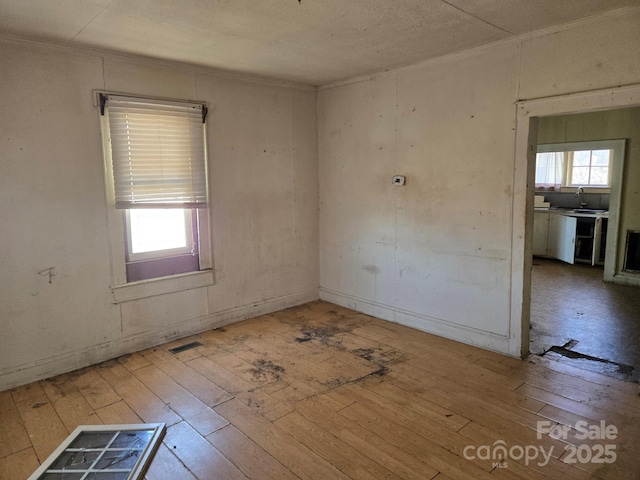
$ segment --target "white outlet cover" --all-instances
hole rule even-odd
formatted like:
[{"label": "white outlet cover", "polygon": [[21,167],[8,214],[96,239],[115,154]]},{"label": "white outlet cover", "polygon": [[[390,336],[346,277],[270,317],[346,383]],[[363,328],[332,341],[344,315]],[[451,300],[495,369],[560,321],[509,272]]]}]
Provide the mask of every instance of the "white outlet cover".
[{"label": "white outlet cover", "polygon": [[399,175],[397,175],[393,177],[392,181],[393,185],[397,186],[401,186],[405,185],[405,176]]}]

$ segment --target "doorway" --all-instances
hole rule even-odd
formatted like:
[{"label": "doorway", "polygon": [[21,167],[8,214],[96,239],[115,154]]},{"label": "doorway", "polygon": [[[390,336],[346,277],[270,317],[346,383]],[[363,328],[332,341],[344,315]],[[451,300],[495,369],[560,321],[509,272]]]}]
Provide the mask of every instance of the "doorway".
[{"label": "doorway", "polygon": [[[532,277],[532,269],[541,266],[532,264],[533,211],[535,163],[540,123],[550,117],[568,116],[590,112],[601,115],[606,111],[613,111],[638,106],[640,86],[535,100],[519,103],[516,134],[516,161],[513,234],[514,256],[512,263],[514,274],[513,278],[512,303],[515,308],[512,318],[512,332],[519,337],[522,357],[529,353],[530,335],[538,335],[532,316],[540,304],[535,297],[537,290],[544,294],[539,285],[541,276],[535,271]],[[581,290],[571,293],[556,287],[553,292],[563,291],[568,305],[587,292],[589,296],[583,298],[601,297],[611,318],[616,318],[615,308],[611,309],[611,297],[604,301],[606,294],[586,287],[587,285],[615,289],[620,286],[602,283],[602,269],[593,284],[594,270],[579,270],[590,267],[580,265],[573,272],[564,270],[563,264],[555,268],[552,261],[543,260],[548,273],[555,271],[557,278],[573,279]],[[607,322],[599,325],[590,324],[594,329],[581,328],[576,330],[585,332],[583,343],[585,350],[603,355],[593,344],[600,331],[603,347],[611,343],[611,334],[607,340],[603,332],[610,333],[616,329],[624,339],[632,338],[623,328]],[[616,251],[610,264],[610,277],[614,282],[630,285],[640,285],[640,276],[622,271],[620,245],[625,241],[618,238],[615,243]],[[550,338],[557,333],[558,345],[551,345],[547,350],[549,355],[553,354],[552,346],[559,354],[580,352],[580,339],[571,338],[565,329],[560,328],[551,332]],[[585,312],[581,312],[582,306],[589,306],[584,300],[572,315],[584,316]],[[570,131],[564,131],[562,141],[571,141]],[[623,217],[616,234],[627,226]],[[596,309],[593,314],[603,319],[607,316]],[[572,273],[585,273],[585,277],[577,280]],[[563,308],[556,303],[556,307],[550,307],[552,311],[561,312]],[[588,363],[589,357],[600,358],[586,353],[583,359]],[[525,221],[521,223],[517,220],[520,210]],[[633,331],[639,333],[640,325],[635,325]],[[617,354],[613,346],[610,350],[613,357]],[[620,133],[614,138],[624,138],[626,134]],[[624,201],[621,210],[624,217],[625,209]],[[637,289],[633,289],[632,299],[637,293]],[[619,306],[626,308],[624,299]],[[522,286],[522,296],[517,295]],[[611,138],[612,132],[605,132]]]}]

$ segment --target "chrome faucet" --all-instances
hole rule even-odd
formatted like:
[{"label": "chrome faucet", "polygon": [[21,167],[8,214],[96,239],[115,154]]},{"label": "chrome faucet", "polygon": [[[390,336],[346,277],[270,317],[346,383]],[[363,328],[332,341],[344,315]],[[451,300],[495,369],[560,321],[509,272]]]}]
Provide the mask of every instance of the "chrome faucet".
[{"label": "chrome faucet", "polygon": [[583,208],[584,207],[589,203],[584,201],[584,189],[581,185],[580,187],[578,187],[575,193],[575,195],[579,197],[579,208]]}]

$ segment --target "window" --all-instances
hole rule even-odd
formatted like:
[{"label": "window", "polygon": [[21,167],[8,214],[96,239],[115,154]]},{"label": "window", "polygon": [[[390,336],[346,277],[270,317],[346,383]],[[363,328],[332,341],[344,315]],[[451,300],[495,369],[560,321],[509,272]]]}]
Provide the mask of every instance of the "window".
[{"label": "window", "polygon": [[585,186],[610,187],[610,162],[612,151],[608,150],[585,150],[566,152],[568,155],[568,166],[569,164],[567,186]]},{"label": "window", "polygon": [[193,231],[192,210],[188,209],[132,209],[126,211],[127,253],[128,260],[143,260],[183,254],[195,254],[195,242]]},{"label": "window", "polygon": [[80,425],[42,464],[27,480],[80,479],[96,478],[131,480],[141,479],[156,451],[165,432],[165,424],[135,424],[131,425]]},{"label": "window", "polygon": [[618,150],[624,151],[624,141],[616,140],[606,141],[578,142],[574,143],[538,145],[538,152],[536,156],[535,185],[536,189],[549,189],[561,191],[564,186],[568,190],[583,187],[598,189],[609,189],[611,185],[611,176],[614,159]]},{"label": "window", "polygon": [[208,108],[202,104],[157,100],[99,93],[102,121],[110,228],[116,239],[111,242],[114,267],[114,284],[118,285],[210,269],[208,245],[206,149],[205,144],[205,121]]}]

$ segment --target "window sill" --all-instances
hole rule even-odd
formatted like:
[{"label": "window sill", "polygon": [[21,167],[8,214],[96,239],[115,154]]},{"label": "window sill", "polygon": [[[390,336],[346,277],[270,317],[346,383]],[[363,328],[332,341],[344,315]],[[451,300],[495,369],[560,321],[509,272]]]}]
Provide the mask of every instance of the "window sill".
[{"label": "window sill", "polygon": [[[559,190],[540,188],[534,188],[536,194],[545,194],[568,193],[575,194],[578,187],[569,187],[563,186]],[[608,187],[583,187],[585,194],[610,194],[612,188]]]},{"label": "window sill", "polygon": [[192,289],[214,284],[214,276],[212,270],[203,270],[205,271],[191,272],[183,274],[140,281],[111,287],[112,291],[112,299],[113,303],[118,303],[160,295]]},{"label": "window sill", "polygon": [[[591,193],[596,194],[610,194],[611,188],[609,187],[603,187],[586,186],[582,187],[585,194]],[[578,187],[579,186],[563,186],[560,190],[564,193],[575,193]]]}]

